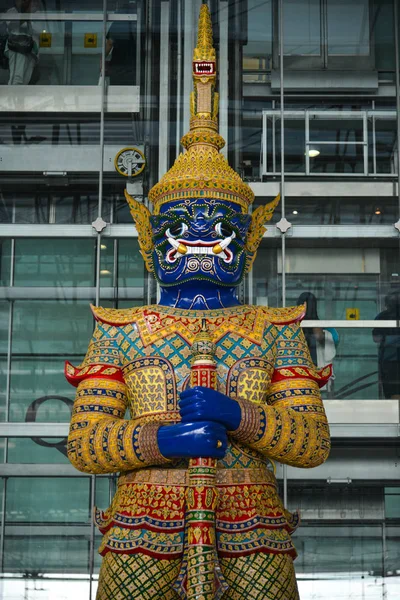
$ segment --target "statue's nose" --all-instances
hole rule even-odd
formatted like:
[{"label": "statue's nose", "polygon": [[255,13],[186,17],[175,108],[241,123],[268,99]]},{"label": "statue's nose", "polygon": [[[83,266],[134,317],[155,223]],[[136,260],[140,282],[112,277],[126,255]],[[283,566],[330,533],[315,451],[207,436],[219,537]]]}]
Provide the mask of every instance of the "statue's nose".
[{"label": "statue's nose", "polygon": [[198,211],[195,215],[195,217],[192,222],[192,228],[195,233],[204,235],[208,234],[211,230],[211,224],[206,216],[203,211]]}]

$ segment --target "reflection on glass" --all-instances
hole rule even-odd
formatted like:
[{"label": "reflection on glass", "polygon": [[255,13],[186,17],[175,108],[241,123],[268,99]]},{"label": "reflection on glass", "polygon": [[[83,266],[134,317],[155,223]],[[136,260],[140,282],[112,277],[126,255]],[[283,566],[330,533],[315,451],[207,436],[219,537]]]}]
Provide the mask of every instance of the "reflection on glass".
[{"label": "reflection on glass", "polygon": [[328,53],[331,55],[346,55],[357,56],[368,55],[370,51],[369,40],[370,29],[369,16],[369,0],[353,0],[349,2],[346,0],[327,0],[328,14]]},{"label": "reflection on glass", "polygon": [[[33,438],[7,438],[7,462],[13,464],[23,464],[27,465],[40,464],[61,464],[66,465],[70,464],[67,455],[67,437],[51,438],[31,437]],[[4,443],[0,438],[0,445]],[[71,401],[71,411],[72,409],[72,399]]]},{"label": "reflection on glass", "polygon": [[143,260],[140,253],[137,238],[114,240],[108,238],[104,238],[101,244],[101,254],[100,281],[102,287],[118,286],[120,288],[132,287],[141,288],[137,291],[143,293],[145,270]]},{"label": "reflection on glass", "polygon": [[400,518],[400,487],[386,487],[384,491],[385,493],[385,512],[386,518],[391,519],[396,519]]},{"label": "reflection on glass", "polygon": [[[88,584],[81,578],[88,575],[90,523],[89,493],[89,478],[33,478],[9,478],[7,482],[6,503],[6,525],[5,529],[4,562],[5,579],[2,584],[2,591],[8,590],[6,597],[17,597],[17,593],[21,590],[19,580],[13,578],[13,574],[22,574],[32,580],[32,585],[25,581],[23,590],[29,593],[29,598],[37,600],[44,597],[60,599],[66,597],[66,590],[78,590],[87,594],[81,598],[88,597]],[[68,577],[73,580],[75,574],[78,578],[79,583],[62,581]]]},{"label": "reflection on glass", "polygon": [[3,354],[0,358],[0,421],[2,422],[6,420],[6,408],[7,386],[7,362]]},{"label": "reflection on glass", "polygon": [[400,319],[400,295],[398,291],[392,292],[385,297],[385,309],[376,316],[377,325],[372,332],[373,340],[379,347],[378,362],[379,360],[379,377],[385,398],[390,399],[400,399],[400,328],[385,328],[379,327],[379,321],[386,320],[394,320],[398,322]]},{"label": "reflection on glass", "polygon": [[[0,222],[5,223],[45,223],[49,222],[49,202],[47,198],[40,195],[27,197],[25,194],[17,193],[10,193],[6,191],[1,193]],[[18,126],[14,128],[11,126],[12,139],[6,140],[14,144],[18,138],[20,144],[21,140],[17,134]],[[1,130],[5,130],[6,128],[0,125]],[[28,139],[25,143],[29,143]]]},{"label": "reflection on glass", "polygon": [[398,200],[394,197],[379,197],[375,198],[355,197],[321,197],[304,196],[300,197],[286,197],[286,209],[290,222],[294,224],[316,225],[341,224],[391,224],[396,221],[398,209]]},{"label": "reflection on glass", "polygon": [[10,284],[11,264],[11,239],[0,239],[0,284],[3,286],[7,286]]},{"label": "reflection on glass", "polygon": [[13,356],[20,354],[48,356],[54,358],[58,357],[63,358],[84,354],[93,329],[92,317],[87,301],[21,301],[17,300],[14,305],[12,348]]},{"label": "reflection on glass", "polygon": [[[303,331],[313,364],[320,368],[332,363],[332,377],[322,389],[331,392],[333,388],[333,383],[335,376],[333,361],[336,355],[336,350],[339,343],[339,335],[336,329],[322,324],[320,326],[304,327]],[[295,303],[297,305],[306,304],[304,319],[309,320],[319,321],[318,308],[318,304],[317,299],[313,293],[309,292],[302,292]]]},{"label": "reflection on glass", "polygon": [[322,146],[317,157],[313,157],[310,161],[310,174],[316,174],[322,173],[331,174],[365,174],[364,152],[362,144],[348,144],[339,142],[331,146],[327,144]]},{"label": "reflection on glass", "polygon": [[[88,477],[63,478],[51,477],[47,478],[33,477],[22,478],[10,477],[7,483],[6,512],[6,522],[10,525],[16,523],[37,523],[46,522],[62,524],[69,523],[86,523],[90,520],[89,489],[90,481]],[[46,503],[42,502],[45,493]]]},{"label": "reflection on glass", "polygon": [[15,246],[15,278],[14,282],[16,286],[54,286],[65,287],[94,286],[94,275],[95,245],[94,241],[86,239],[36,239],[17,239]]},{"label": "reflection on glass", "polygon": [[144,278],[146,273],[139,247],[138,240],[133,238],[131,239],[122,239],[119,241],[118,264],[118,284],[122,287],[136,287],[143,288],[144,284]]},{"label": "reflection on glass", "polygon": [[115,21],[110,24],[106,37],[106,78],[110,85],[132,85],[136,84],[136,63],[137,39],[136,22],[128,21]]},{"label": "reflection on glass", "polygon": [[[355,248],[353,243],[347,247],[324,247],[292,247],[288,244],[286,250],[286,305],[291,306],[296,305],[302,293],[312,293],[318,301],[318,316],[320,320],[347,320],[355,313],[357,319],[373,320],[382,309],[384,296],[391,291],[396,292],[398,284],[397,266],[398,262],[398,247],[366,248]],[[334,376],[328,397],[340,399],[376,399],[385,397],[379,376],[379,344],[373,339],[372,328],[335,328],[338,339],[335,343]],[[254,265],[252,287],[252,302],[263,305],[279,306],[282,268],[280,249],[273,249],[274,240],[270,238],[260,248]],[[399,377],[395,368],[385,378],[392,385],[398,385]],[[330,328],[330,324],[322,323],[320,328]]]},{"label": "reflection on glass", "polygon": [[81,224],[92,223],[98,215],[98,195],[89,192],[86,194],[78,192],[74,194],[68,194],[61,196],[53,196],[55,207],[55,223],[66,224]]},{"label": "reflection on glass", "polygon": [[303,526],[295,537],[299,555],[296,561],[296,571],[301,599],[308,600],[315,598],[322,600],[332,600],[332,598],[363,598],[367,600],[376,600],[381,597],[383,568],[382,559],[382,530],[380,526],[365,526],[355,527],[346,525],[345,527],[309,527]]},{"label": "reflection on glass", "polygon": [[[377,119],[372,117],[372,126],[369,130],[369,173],[397,173],[397,130],[395,120]],[[375,139],[375,155],[374,152],[374,137]]]},{"label": "reflection on glass", "polygon": [[266,71],[271,69],[272,45],[272,0],[248,0],[247,7],[248,7],[247,20],[248,26],[247,39],[247,43],[243,48],[243,59],[244,81],[247,83],[262,82],[266,82]]},{"label": "reflection on glass", "polygon": [[320,0],[303,0],[300,2],[297,0],[285,0],[283,13],[284,23],[284,54],[300,56],[320,55],[321,51]]},{"label": "reflection on glass", "polygon": [[[66,359],[70,360],[74,363],[79,364],[83,356],[71,356],[67,354],[59,357],[48,356],[38,357],[28,355],[17,358],[14,353],[11,368],[11,388],[10,392],[11,398],[9,419],[12,421],[23,422],[28,419],[40,422],[66,422],[70,420],[72,402],[74,393],[70,385],[66,382],[64,374],[64,363]],[[39,406],[34,406],[35,401],[46,398]]]}]

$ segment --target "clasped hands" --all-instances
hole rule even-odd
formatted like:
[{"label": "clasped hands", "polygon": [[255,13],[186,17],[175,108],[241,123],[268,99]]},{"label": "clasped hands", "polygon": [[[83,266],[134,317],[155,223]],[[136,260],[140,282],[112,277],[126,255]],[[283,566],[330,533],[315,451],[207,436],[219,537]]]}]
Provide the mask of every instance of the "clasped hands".
[{"label": "clasped hands", "polygon": [[172,425],[161,426],[158,431],[158,443],[160,451],[166,458],[188,458],[202,456],[216,458],[224,458],[228,442],[227,431],[232,431],[238,428],[241,420],[241,409],[238,403],[222,393],[209,388],[196,386],[183,391],[180,395],[179,408],[182,422]]}]

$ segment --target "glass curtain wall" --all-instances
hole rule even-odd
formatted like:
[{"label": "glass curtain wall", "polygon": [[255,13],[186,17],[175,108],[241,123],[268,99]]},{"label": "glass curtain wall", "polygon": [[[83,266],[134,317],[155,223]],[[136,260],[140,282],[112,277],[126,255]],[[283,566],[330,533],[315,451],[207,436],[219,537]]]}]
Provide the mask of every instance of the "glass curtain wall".
[{"label": "glass curtain wall", "polygon": [[[283,199],[267,231],[253,269],[240,292],[243,301],[270,306],[294,305],[308,298],[305,332],[315,363],[333,362],[334,378],[323,391],[333,438],[333,451],[326,465],[310,471],[278,468],[285,504],[301,511],[303,524],[294,538],[299,554],[296,564],[302,600],[360,597],[370,600],[398,598],[400,585],[398,457],[395,443],[399,424],[399,178],[399,8],[397,0],[210,0],[219,65],[220,131],[227,141],[226,157],[256,193],[255,205],[270,201],[279,191]],[[100,559],[97,552],[100,540],[90,517],[94,506],[107,507],[115,486],[114,477],[89,477],[74,471],[66,456],[65,445],[74,392],[63,378],[63,360],[80,363],[94,327],[89,302],[116,308],[155,302],[157,290],[145,273],[137,238],[124,198],[124,188],[146,202],[147,191],[170,166],[181,149],[179,139],[188,128],[192,52],[201,0],[92,0],[79,9],[69,0],[27,2],[22,11],[10,0],[0,0],[0,40],[17,28],[33,38],[36,50],[24,61],[5,52],[0,77],[0,504],[1,597],[94,599]]]},{"label": "glass curtain wall", "polygon": [[[236,151],[244,176],[256,192],[256,203],[268,202],[280,191],[282,200],[264,240],[248,284],[248,295],[253,303],[289,306],[308,301],[304,331],[314,362],[320,366],[332,362],[334,375],[322,392],[332,426],[333,448],[327,464],[313,472],[299,473],[293,469],[281,469],[283,495],[291,510],[300,507],[303,525],[295,536],[299,556],[296,565],[301,598],[394,598],[399,594],[400,553],[389,540],[396,517],[391,510],[393,492],[398,499],[399,488],[390,485],[396,478],[394,440],[382,433],[390,422],[398,423],[400,316],[398,144],[399,120],[399,94],[398,1],[283,0],[259,2],[247,1],[247,38],[242,47],[243,81],[243,145]],[[366,461],[373,446],[378,454],[367,469]]]},{"label": "glass curtain wall", "polygon": [[[7,42],[2,53],[0,116],[0,244],[1,286],[0,297],[1,325],[0,345],[1,511],[0,538],[1,569],[0,590],[1,598],[94,598],[100,559],[96,551],[99,544],[92,521],[93,506],[107,506],[115,485],[113,477],[87,477],[72,469],[66,455],[66,437],[75,393],[63,377],[65,359],[79,365],[84,355],[94,327],[89,303],[117,308],[145,303],[145,274],[136,236],[123,195],[127,179],[131,180],[135,195],[143,197],[143,175],[133,176],[144,167],[146,102],[145,97],[144,24],[150,9],[145,3],[115,0],[86,2],[78,10],[75,2],[14,2],[2,0],[0,8],[0,33]],[[25,54],[10,51],[8,43],[13,32],[27,35],[33,42],[32,52]]]}]

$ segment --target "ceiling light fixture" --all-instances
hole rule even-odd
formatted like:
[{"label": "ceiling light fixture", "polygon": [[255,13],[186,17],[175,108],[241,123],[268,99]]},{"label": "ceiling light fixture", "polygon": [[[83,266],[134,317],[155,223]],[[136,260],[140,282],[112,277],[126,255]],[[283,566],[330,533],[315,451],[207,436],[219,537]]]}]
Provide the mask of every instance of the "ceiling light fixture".
[{"label": "ceiling light fixture", "polygon": [[292,214],[297,215],[298,213],[298,211],[297,210],[293,210],[292,213]]},{"label": "ceiling light fixture", "polygon": [[320,151],[316,149],[309,148],[308,150],[308,154],[310,158],[314,158],[320,155]]}]

